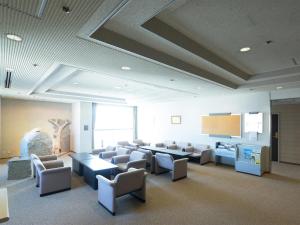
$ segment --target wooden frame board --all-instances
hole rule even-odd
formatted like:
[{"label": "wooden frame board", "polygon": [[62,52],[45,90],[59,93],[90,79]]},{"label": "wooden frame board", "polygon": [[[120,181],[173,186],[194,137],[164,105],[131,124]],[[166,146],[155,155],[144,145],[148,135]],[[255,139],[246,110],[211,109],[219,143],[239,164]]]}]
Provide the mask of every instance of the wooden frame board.
[{"label": "wooden frame board", "polygon": [[203,134],[231,136],[235,136],[240,137],[241,135],[241,115],[231,114],[233,115],[217,115],[203,116],[201,117],[202,123],[202,132]]}]

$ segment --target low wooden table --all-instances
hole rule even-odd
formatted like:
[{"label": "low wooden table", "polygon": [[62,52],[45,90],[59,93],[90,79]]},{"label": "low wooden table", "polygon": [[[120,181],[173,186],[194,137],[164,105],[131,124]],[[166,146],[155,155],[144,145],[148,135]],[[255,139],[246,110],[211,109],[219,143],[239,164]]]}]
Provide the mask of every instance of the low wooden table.
[{"label": "low wooden table", "polygon": [[111,175],[115,173],[115,169],[119,167],[115,165],[88,153],[72,153],[68,155],[72,158],[72,170],[79,175],[84,177],[85,182],[90,185],[93,189],[97,190],[98,188],[98,182],[96,176],[96,175],[100,175],[104,176],[109,179]]},{"label": "low wooden table", "polygon": [[81,176],[83,175],[83,167],[82,162],[83,160],[92,159],[96,157],[88,153],[70,153],[69,155],[72,159],[72,171]]},{"label": "low wooden table", "polygon": [[172,156],[174,159],[189,158],[187,157],[193,153],[188,152],[184,152],[179,150],[174,150],[165,148],[161,148],[150,146],[142,146],[139,148],[147,150],[151,150],[154,155],[156,152],[168,154],[172,155]]},{"label": "low wooden table", "polygon": [[102,159],[98,158],[92,158],[94,159],[90,159],[82,161],[83,169],[83,174],[85,182],[89,184],[93,189],[97,190],[98,188],[98,181],[96,177],[96,175],[101,175],[109,179],[111,179],[111,175],[116,173],[115,172],[115,170],[119,167]]}]

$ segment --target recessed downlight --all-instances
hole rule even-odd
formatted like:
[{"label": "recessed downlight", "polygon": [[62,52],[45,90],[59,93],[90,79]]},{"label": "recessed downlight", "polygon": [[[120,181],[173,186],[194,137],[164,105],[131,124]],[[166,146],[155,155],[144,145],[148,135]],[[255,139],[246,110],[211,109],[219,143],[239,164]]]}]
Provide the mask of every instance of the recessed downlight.
[{"label": "recessed downlight", "polygon": [[20,36],[12,34],[7,34],[6,37],[11,40],[19,42],[23,40],[22,39]]},{"label": "recessed downlight", "polygon": [[77,82],[73,82],[73,85],[79,85],[79,83]]},{"label": "recessed downlight", "polygon": [[122,66],[121,69],[124,70],[131,70],[131,67],[127,66]]},{"label": "recessed downlight", "polygon": [[113,88],[117,89],[121,89],[123,87],[119,86],[116,86]]},{"label": "recessed downlight", "polygon": [[6,68],[4,69],[8,72],[13,72],[15,70],[11,68]]},{"label": "recessed downlight", "polygon": [[277,86],[276,89],[278,90],[284,88],[281,86]]},{"label": "recessed downlight", "polygon": [[251,48],[249,47],[244,47],[240,49],[240,52],[247,52],[251,50]]}]

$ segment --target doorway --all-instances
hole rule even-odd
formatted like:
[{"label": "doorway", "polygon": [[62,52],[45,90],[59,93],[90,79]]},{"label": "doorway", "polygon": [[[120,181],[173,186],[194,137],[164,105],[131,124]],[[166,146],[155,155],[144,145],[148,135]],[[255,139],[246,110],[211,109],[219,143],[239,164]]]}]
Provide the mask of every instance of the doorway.
[{"label": "doorway", "polygon": [[271,134],[272,136],[271,151],[272,157],[272,161],[279,161],[278,156],[278,145],[279,125],[278,127],[279,121],[279,114],[272,114],[272,125],[271,123],[272,130]]}]

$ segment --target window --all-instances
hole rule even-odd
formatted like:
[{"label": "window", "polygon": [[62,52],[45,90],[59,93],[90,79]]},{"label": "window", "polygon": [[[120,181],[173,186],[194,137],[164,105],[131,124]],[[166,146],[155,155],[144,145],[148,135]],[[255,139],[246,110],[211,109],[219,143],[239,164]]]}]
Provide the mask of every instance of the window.
[{"label": "window", "polygon": [[135,118],[134,107],[120,106],[105,105],[99,104],[95,104],[93,112],[94,114],[94,135],[93,137],[94,145],[93,145],[95,149],[105,147],[109,145],[116,145],[118,141],[133,141],[135,134]]}]

